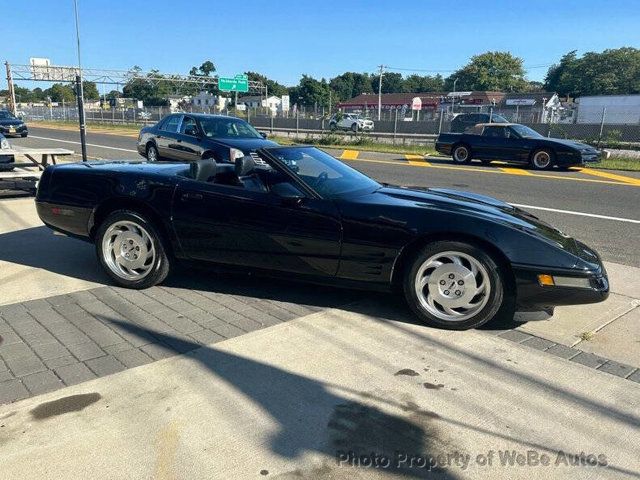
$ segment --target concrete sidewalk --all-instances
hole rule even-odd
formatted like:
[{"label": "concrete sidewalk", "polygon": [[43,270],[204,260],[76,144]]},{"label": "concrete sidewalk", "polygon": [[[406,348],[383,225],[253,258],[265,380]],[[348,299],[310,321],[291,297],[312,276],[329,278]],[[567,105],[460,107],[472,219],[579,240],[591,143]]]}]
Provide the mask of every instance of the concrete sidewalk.
[{"label": "concrete sidewalk", "polygon": [[[175,357],[9,405],[0,406],[0,442],[3,454],[3,479],[214,478],[396,478],[399,474],[412,478],[640,478],[640,385],[497,338],[474,332],[446,332],[332,309]],[[143,328],[127,325],[132,334],[145,335]],[[428,471],[429,462],[438,462],[437,474]],[[510,466],[504,452],[517,452]],[[367,467],[372,457],[377,468]]]}]

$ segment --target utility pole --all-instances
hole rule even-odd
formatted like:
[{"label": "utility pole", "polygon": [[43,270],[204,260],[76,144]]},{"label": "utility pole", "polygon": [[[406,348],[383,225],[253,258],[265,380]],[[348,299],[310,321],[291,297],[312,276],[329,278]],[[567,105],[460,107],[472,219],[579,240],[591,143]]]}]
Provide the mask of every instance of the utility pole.
[{"label": "utility pole", "polygon": [[9,94],[10,104],[10,111],[15,117],[16,113],[16,104],[15,91],[11,71],[10,65],[8,61],[5,62],[7,78]]},{"label": "utility pole", "polygon": [[459,78],[455,78],[453,83],[452,102],[452,116],[454,113],[455,102],[456,84]]},{"label": "utility pole", "polygon": [[78,15],[77,0],[74,0],[74,4],[76,28],[77,51],[78,61],[78,75],[76,75],[78,108],[80,133],[82,156],[83,162],[87,161],[86,130],[83,92],[82,73],[80,48],[79,20]]},{"label": "utility pole", "polygon": [[382,82],[383,72],[384,68],[388,68],[386,66],[381,64],[381,65],[377,66],[379,67],[379,78],[378,99],[378,121],[382,120],[381,119],[381,111],[382,105],[381,92]]},{"label": "utility pole", "polygon": [[328,110],[329,110],[328,114],[331,115],[332,96],[332,92],[330,88],[329,89],[329,101]]}]

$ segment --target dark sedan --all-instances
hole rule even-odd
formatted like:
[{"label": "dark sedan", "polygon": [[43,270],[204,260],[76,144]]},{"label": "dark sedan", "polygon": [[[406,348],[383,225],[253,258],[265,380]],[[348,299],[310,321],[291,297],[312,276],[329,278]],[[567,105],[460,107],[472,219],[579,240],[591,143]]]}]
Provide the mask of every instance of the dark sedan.
[{"label": "dark sedan", "polygon": [[0,110],[0,133],[6,136],[14,136],[27,137],[28,133],[28,128],[24,121],[16,117],[7,110]]},{"label": "dark sedan", "polygon": [[218,162],[232,162],[237,158],[247,155],[253,155],[257,161],[256,149],[265,147],[276,146],[276,143],[265,139],[265,135],[262,134],[245,121],[234,117],[215,115],[176,113],[164,118],[154,126],[143,128],[140,132],[137,145],[138,152],[151,162],[165,160],[189,162],[208,158],[212,158]]},{"label": "dark sedan", "polygon": [[36,200],[38,215],[48,227],[93,242],[101,265],[116,284],[130,288],[145,288],[163,282],[174,262],[182,260],[229,265],[257,271],[278,272],[290,278],[378,290],[400,289],[415,314],[429,325],[455,329],[478,327],[494,317],[517,310],[552,313],[553,306],[600,302],[607,298],[609,289],[606,273],[596,252],[526,212],[495,199],[471,193],[443,189],[407,188],[380,184],[316,148],[295,146],[260,149],[257,153],[266,164],[258,166],[250,156],[240,157],[232,164],[206,159],[189,163],[137,163],[113,162],[70,164],[47,167],[39,183]]},{"label": "dark sedan", "polygon": [[544,170],[555,167],[566,168],[573,165],[581,165],[597,162],[606,154],[588,145],[574,141],[546,137],[525,125],[504,123],[503,124],[489,123],[476,125],[463,133],[441,133],[436,140],[436,150],[446,155],[451,155],[455,163],[468,163],[473,159],[481,160],[485,164],[495,160],[500,160],[529,166],[535,169]]}]

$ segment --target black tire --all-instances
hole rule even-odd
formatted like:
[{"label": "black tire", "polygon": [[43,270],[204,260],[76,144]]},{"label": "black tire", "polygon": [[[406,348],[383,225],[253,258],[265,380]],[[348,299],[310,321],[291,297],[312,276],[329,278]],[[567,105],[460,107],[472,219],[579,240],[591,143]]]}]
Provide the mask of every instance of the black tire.
[{"label": "black tire", "polygon": [[458,144],[453,147],[451,154],[454,163],[461,164],[469,164],[472,158],[471,153],[471,149],[465,144]]},{"label": "black tire", "polygon": [[329,125],[330,131],[332,131],[333,132],[337,130],[337,124],[335,123],[330,123]]},{"label": "black tire", "polygon": [[359,132],[358,131],[358,127],[357,123],[353,123],[351,127],[351,130],[355,133]]},{"label": "black tire", "polygon": [[26,138],[28,135],[28,133],[22,133],[21,136],[22,138]]},{"label": "black tire", "polygon": [[[504,269],[500,268],[498,264],[486,251],[470,243],[451,241],[438,241],[427,245],[419,251],[404,271],[403,285],[404,295],[409,306],[419,319],[428,325],[434,327],[455,330],[464,330],[478,327],[488,322],[497,315],[504,305],[508,305],[506,292],[507,290]],[[446,252],[456,252],[475,259],[484,269],[484,273],[479,273],[483,279],[481,283],[487,281],[490,288],[486,299],[481,295],[476,312],[468,318],[452,320],[445,319],[446,313],[442,311],[441,316],[436,316],[425,307],[423,302],[418,296],[417,277],[421,272],[422,265],[433,257]],[[435,275],[438,270],[433,270],[430,275]],[[428,291],[430,286],[425,286]]]},{"label": "black tire", "polygon": [[[127,288],[136,289],[145,289],[158,284],[165,280],[170,270],[170,261],[164,241],[157,227],[143,215],[137,212],[128,210],[117,210],[108,215],[106,219],[99,226],[95,236],[95,242],[96,252],[100,263],[104,270],[117,285]],[[140,279],[128,279],[118,274],[113,266],[114,260],[108,260],[106,256],[110,252],[105,246],[105,237],[111,226],[120,222],[129,222],[142,228],[149,236],[154,249],[153,260],[149,263],[148,270]]]},{"label": "black tire", "polygon": [[[147,146],[146,151],[146,156],[148,161],[151,162],[156,162],[162,160],[162,159],[159,154],[158,150],[155,144],[150,142]],[[150,152],[153,154],[151,156],[153,159],[150,158]]]},{"label": "black tire", "polygon": [[555,161],[555,155],[553,151],[549,149],[545,148],[541,148],[532,152],[530,159],[530,165],[532,169],[539,170],[548,170],[554,167]]}]

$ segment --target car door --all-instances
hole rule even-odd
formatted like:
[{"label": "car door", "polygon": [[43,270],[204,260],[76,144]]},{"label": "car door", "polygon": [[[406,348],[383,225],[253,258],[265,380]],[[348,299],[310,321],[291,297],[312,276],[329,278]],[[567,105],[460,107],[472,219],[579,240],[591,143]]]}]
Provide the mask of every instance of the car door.
[{"label": "car door", "polygon": [[194,118],[188,115],[184,115],[180,124],[176,140],[171,146],[177,159],[185,161],[194,161],[200,159],[204,150],[202,143],[202,137],[198,126]]},{"label": "car door", "polygon": [[182,117],[182,115],[171,115],[162,122],[159,127],[155,138],[158,149],[159,155],[164,158],[174,160],[181,160],[176,156],[176,152],[173,147],[177,140],[178,131]]},{"label": "car door", "polygon": [[478,140],[478,146],[475,150],[477,158],[490,159],[505,159],[509,154],[507,142],[508,138],[505,138],[504,127],[490,125],[492,126],[485,126],[481,135]]},{"label": "car door", "polygon": [[350,129],[353,122],[353,116],[349,114],[345,114],[338,124],[339,127],[343,129]]},{"label": "car door", "polygon": [[340,253],[342,229],[339,212],[332,201],[305,196],[295,200],[284,198],[273,192],[250,190],[241,186],[225,185],[184,178],[179,184],[175,193],[172,212],[174,227],[182,249],[190,259],[309,275],[334,276],[337,271]]}]

